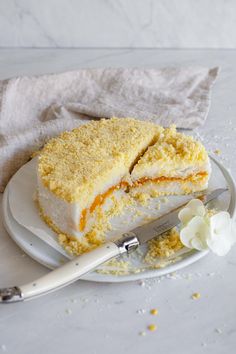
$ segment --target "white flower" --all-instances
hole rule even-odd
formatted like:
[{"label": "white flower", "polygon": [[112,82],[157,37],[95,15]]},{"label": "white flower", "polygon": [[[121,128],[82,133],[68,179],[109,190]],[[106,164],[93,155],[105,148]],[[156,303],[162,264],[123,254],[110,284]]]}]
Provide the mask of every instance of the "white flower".
[{"label": "white flower", "polygon": [[201,250],[209,249],[216,254],[220,256],[225,255],[236,241],[236,227],[228,212],[222,211],[210,217],[207,214],[204,204],[199,199],[193,199],[180,211],[179,218],[182,223],[182,228],[180,232],[180,237],[181,241],[186,247]]},{"label": "white flower", "polygon": [[230,217],[229,213],[223,211],[213,215],[210,219],[210,233],[207,239],[207,243],[209,248],[216,254],[220,256],[227,254],[231,247],[236,241],[236,231],[234,223]]}]

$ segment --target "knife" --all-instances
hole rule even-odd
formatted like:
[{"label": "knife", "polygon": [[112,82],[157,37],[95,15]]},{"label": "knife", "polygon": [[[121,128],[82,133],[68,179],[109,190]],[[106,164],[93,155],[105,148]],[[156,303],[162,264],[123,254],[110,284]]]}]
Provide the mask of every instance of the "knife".
[{"label": "knife", "polygon": [[[187,203],[186,203],[151,222],[138,227],[129,232],[125,233],[116,241],[112,242],[108,242],[88,253],[79,256],[60,267],[50,272],[44,276],[28,284],[19,287],[17,286],[0,289],[0,303],[4,303],[17,302],[33,298],[55,291],[76,281],[83,275],[95,269],[96,267],[113,258],[126,253],[130,253],[135,250],[139,246],[160,235],[179,224],[178,213]],[[196,197],[202,200],[205,205],[229,189],[220,188],[208,193]]]}]

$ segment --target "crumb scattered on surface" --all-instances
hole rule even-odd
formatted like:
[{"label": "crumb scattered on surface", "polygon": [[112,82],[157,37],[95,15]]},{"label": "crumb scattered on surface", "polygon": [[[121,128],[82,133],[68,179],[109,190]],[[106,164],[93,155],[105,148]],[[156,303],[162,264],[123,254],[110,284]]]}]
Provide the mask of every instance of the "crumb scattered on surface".
[{"label": "crumb scattered on surface", "polygon": [[219,328],[215,328],[215,332],[219,334],[222,334],[224,332]]},{"label": "crumb scattered on surface", "polygon": [[139,284],[142,288],[143,287],[145,286],[145,281],[140,281]]},{"label": "crumb scattered on surface", "polygon": [[146,312],[146,310],[144,309],[139,309],[135,312],[138,314],[145,314]]},{"label": "crumb scattered on surface", "polygon": [[214,208],[210,209],[206,207],[206,212],[208,217],[210,217],[216,214],[217,212],[218,214],[218,210]]},{"label": "crumb scattered on surface", "polygon": [[141,336],[146,336],[146,332],[144,331],[143,331],[138,334]]},{"label": "crumb scattered on surface", "polygon": [[155,308],[150,310],[150,314],[155,316],[158,315],[158,309]]},{"label": "crumb scattered on surface", "polygon": [[197,293],[193,293],[191,297],[194,301],[195,300],[200,299],[201,295],[199,292],[195,292]]},{"label": "crumb scattered on surface", "polygon": [[151,325],[147,325],[149,326],[147,327],[149,331],[153,331],[152,332],[157,330],[157,326],[154,324],[149,324]]},{"label": "crumb scattered on surface", "polygon": [[104,264],[105,267],[103,268],[97,269],[96,272],[100,274],[104,274],[121,275],[126,275],[130,273],[130,269],[129,269],[131,265],[130,262],[119,259],[114,258]]},{"label": "crumb scattered on surface", "polygon": [[74,299],[69,300],[72,302],[70,303],[77,303],[77,301],[78,300]]},{"label": "crumb scattered on surface", "polygon": [[141,193],[136,193],[134,197],[139,203],[139,204],[143,206],[147,206],[148,205],[148,201],[149,201],[151,197],[150,195],[146,193],[143,193],[139,192]]},{"label": "crumb scattered on surface", "polygon": [[220,155],[221,154],[221,150],[220,149],[216,149],[215,151],[214,149],[214,153],[217,155]]},{"label": "crumb scattered on surface", "polygon": [[209,276],[210,276],[210,277],[215,275],[215,272],[211,272],[206,274]]},{"label": "crumb scattered on surface", "polygon": [[183,248],[183,245],[180,240],[180,236],[178,231],[177,228],[173,228],[162,235],[148,242],[148,251],[145,257],[145,262],[151,264],[156,261],[156,259],[160,257],[164,258],[168,257],[172,255],[177,251]]},{"label": "crumb scattered on surface", "polygon": [[71,315],[72,314],[72,310],[68,308],[68,309],[65,310],[65,311],[67,315]]}]

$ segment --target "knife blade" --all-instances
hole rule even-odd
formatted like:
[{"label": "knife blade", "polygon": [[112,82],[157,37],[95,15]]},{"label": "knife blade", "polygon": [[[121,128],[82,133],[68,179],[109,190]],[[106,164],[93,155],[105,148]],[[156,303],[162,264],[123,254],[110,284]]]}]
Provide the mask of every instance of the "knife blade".
[{"label": "knife blade", "polygon": [[[79,279],[81,276],[89,272],[105,262],[124,253],[128,253],[134,250],[140,245],[159,235],[175,226],[179,223],[178,214],[180,210],[186,203],[162,216],[152,222],[136,228],[125,234],[118,241],[112,242],[108,242],[95,249],[92,251],[79,256],[60,267],[52,271],[40,278],[30,283],[20,286],[16,286],[0,289],[0,303],[6,303],[17,302],[30,299],[49,293],[72,283]],[[197,198],[202,199],[205,204],[216,198],[228,189],[217,189],[212,192],[203,194]]]}]

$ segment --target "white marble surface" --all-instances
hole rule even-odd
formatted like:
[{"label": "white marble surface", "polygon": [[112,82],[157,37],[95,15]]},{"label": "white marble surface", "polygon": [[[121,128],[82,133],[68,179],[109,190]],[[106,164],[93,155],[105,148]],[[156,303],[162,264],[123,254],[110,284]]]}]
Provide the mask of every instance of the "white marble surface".
[{"label": "white marble surface", "polygon": [[[236,347],[236,283],[235,279],[236,263],[236,247],[224,258],[210,255],[193,265],[178,272],[175,280],[168,277],[146,281],[142,287],[138,282],[118,284],[103,284],[81,281],[50,295],[25,303],[0,306],[0,352],[23,354],[62,353],[116,354],[120,353],[147,354],[161,353],[192,354],[206,353],[210,354],[235,353]],[[0,77],[5,78],[13,75],[49,72],[92,66],[153,66],[199,64],[212,66],[219,65],[223,68],[213,91],[212,105],[206,125],[197,131],[211,152],[217,148],[221,150],[220,160],[236,175],[235,153],[236,149],[236,102],[235,98],[236,82],[236,51],[119,50],[0,50]],[[0,287],[27,282],[46,273],[46,269],[25,255],[13,242],[6,233],[0,219]],[[149,333],[145,327],[152,323],[157,324],[157,332]],[[159,309],[159,315],[154,317],[149,314],[149,310],[154,307]],[[190,296],[195,292],[201,292],[201,299],[193,301]],[[140,331],[146,331],[146,336],[139,336]],[[141,308],[146,313],[138,313]]]},{"label": "white marble surface", "polygon": [[236,48],[236,2],[232,0],[180,0],[89,0],[0,0],[0,47],[117,47],[191,48]]}]

